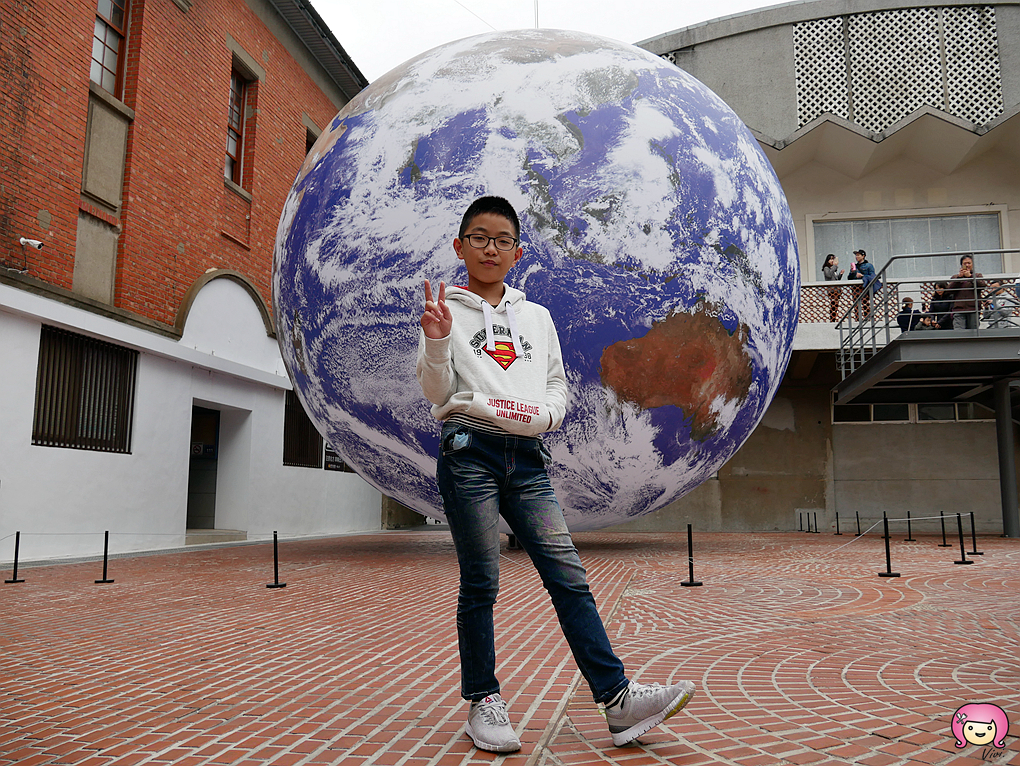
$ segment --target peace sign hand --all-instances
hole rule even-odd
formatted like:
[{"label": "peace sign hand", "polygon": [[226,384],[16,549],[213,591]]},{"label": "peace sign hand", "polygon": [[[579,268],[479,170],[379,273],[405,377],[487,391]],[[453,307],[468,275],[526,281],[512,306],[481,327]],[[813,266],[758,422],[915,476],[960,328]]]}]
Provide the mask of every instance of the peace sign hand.
[{"label": "peace sign hand", "polygon": [[433,339],[442,339],[449,335],[452,327],[453,319],[451,312],[445,301],[445,283],[441,280],[439,288],[438,300],[434,300],[430,283],[426,279],[424,283],[425,297],[425,307],[420,323],[426,337]]}]

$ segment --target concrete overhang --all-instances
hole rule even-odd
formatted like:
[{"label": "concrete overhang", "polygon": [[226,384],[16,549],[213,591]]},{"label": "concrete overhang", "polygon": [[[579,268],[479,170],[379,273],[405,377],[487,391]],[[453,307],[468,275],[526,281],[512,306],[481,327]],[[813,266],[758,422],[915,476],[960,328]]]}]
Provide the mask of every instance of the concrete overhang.
[{"label": "concrete overhang", "polygon": [[928,106],[921,108],[881,133],[872,133],[834,115],[823,115],[784,139],[777,139],[752,131],[781,179],[810,163],[817,163],[853,179],[859,179],[894,160],[904,157],[947,176],[991,149],[997,149],[1020,161],[1020,104],[984,127],[952,116]]},{"label": "concrete overhang", "polygon": [[937,331],[919,331],[901,334],[864,363],[835,387],[835,404],[931,403],[938,402],[976,402],[990,407],[993,383],[1001,379],[1020,381],[1020,328]]}]

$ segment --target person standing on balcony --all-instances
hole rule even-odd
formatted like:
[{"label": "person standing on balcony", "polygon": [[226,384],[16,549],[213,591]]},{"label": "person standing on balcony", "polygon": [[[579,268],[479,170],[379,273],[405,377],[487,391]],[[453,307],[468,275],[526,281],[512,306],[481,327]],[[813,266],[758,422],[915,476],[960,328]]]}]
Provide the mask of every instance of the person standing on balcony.
[{"label": "person standing on balcony", "polygon": [[[827,281],[836,281],[841,280],[846,270],[840,269],[837,271],[839,263],[838,258],[835,254],[829,253],[826,258],[822,268],[824,279]],[[830,321],[835,323],[837,320],[841,287],[833,286],[828,289],[828,293],[830,301]]]},{"label": "person standing on balcony", "polygon": [[871,312],[871,294],[875,291],[870,286],[875,279],[876,273],[874,266],[868,261],[865,249],[854,250],[855,263],[851,263],[851,272],[848,278],[862,280],[862,286],[854,289],[854,300],[863,292],[864,293],[861,303],[864,318],[869,317]]},{"label": "person standing on balcony", "polygon": [[957,274],[953,276],[949,284],[949,291],[953,298],[952,329],[978,329],[977,297],[980,289],[984,288],[986,284],[981,273],[975,273],[973,259],[971,255],[963,255],[960,260],[961,267]]}]

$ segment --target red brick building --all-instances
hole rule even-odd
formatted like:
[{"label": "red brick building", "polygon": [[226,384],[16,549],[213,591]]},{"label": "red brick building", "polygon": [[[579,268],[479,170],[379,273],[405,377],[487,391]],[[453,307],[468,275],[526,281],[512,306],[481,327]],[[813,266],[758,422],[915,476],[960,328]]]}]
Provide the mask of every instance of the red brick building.
[{"label": "red brick building", "polygon": [[[299,534],[378,526],[379,498],[351,474],[324,472],[320,443],[317,472],[285,466],[284,421],[293,419],[286,405],[290,385],[278,356],[269,310],[273,244],[282,204],[310,145],[342,106],[368,83],[307,0],[11,0],[0,5],[0,359],[6,371],[0,386],[0,487],[0,535],[33,528],[133,530],[129,548],[171,544],[190,527],[229,527],[250,536],[266,535],[271,527]],[[191,511],[197,483],[211,484],[217,510],[200,519]],[[36,550],[46,555],[77,552],[92,544],[50,541]],[[340,508],[332,497],[352,494],[356,501],[371,500],[371,515]],[[195,479],[195,451],[220,464],[210,477]],[[297,452],[314,453],[315,437],[288,423],[303,444]],[[297,517],[278,510],[287,496],[302,507]],[[145,474],[165,477],[155,484],[134,477]]]}]

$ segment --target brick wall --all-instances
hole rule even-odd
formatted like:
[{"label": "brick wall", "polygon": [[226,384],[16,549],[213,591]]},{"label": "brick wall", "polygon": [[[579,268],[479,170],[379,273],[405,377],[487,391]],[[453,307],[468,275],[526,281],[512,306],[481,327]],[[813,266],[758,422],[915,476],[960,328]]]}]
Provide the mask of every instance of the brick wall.
[{"label": "brick wall", "polygon": [[[306,133],[302,113],[323,128],[337,109],[244,0],[201,0],[184,12],[173,0],[132,0],[130,11],[123,101],[136,115],[129,129],[124,183],[114,305],[161,323],[172,324],[188,287],[211,267],[233,269],[248,277],[268,303],[274,238],[283,201],[305,155]],[[26,258],[30,275],[70,290],[79,209],[87,210],[80,195],[89,88],[89,70],[96,0],[15,0],[0,5],[0,259],[18,267]],[[245,148],[244,195],[224,185],[223,172],[232,53],[227,45],[228,35],[266,72],[256,87],[257,110],[249,116],[255,137]],[[22,235],[46,241],[44,250],[23,252],[16,239]]]}]

